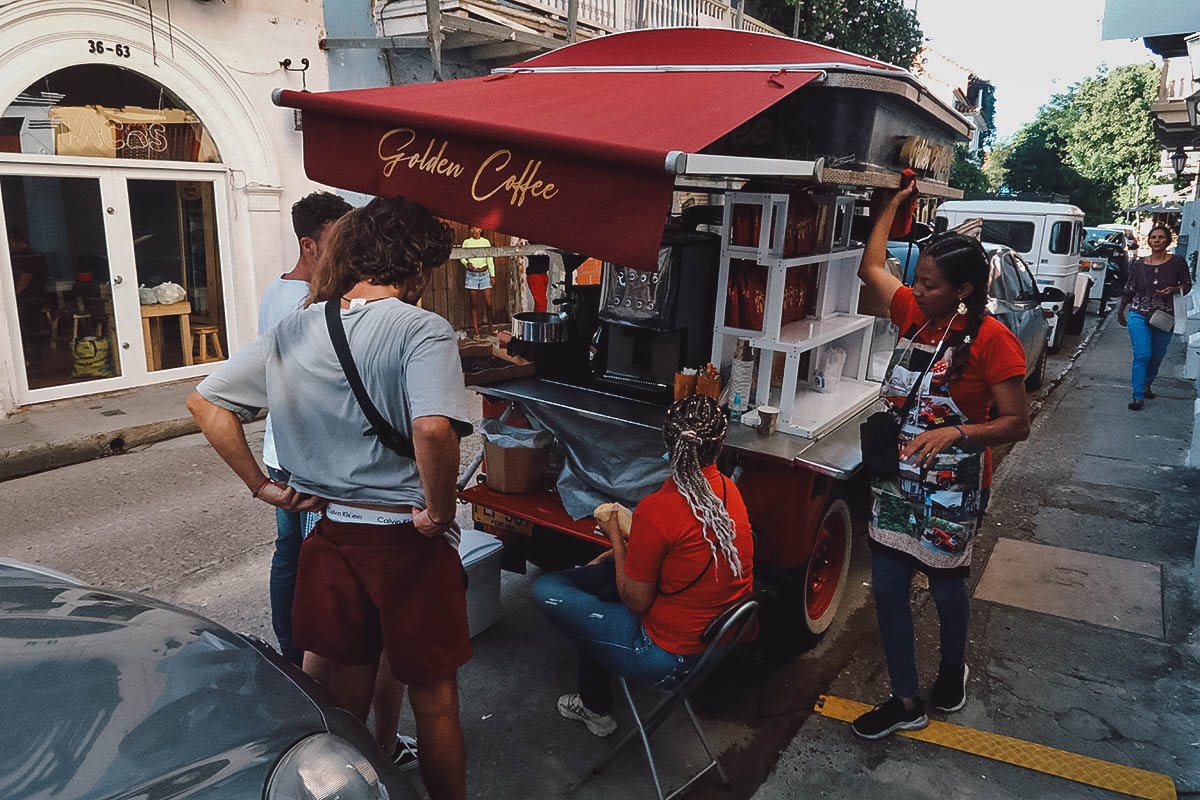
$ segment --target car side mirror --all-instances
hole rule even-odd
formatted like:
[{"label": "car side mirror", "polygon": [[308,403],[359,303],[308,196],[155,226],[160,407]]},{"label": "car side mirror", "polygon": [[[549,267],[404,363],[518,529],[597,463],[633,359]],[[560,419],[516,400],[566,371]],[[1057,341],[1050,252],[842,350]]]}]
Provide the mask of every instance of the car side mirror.
[{"label": "car side mirror", "polygon": [[1065,302],[1067,298],[1065,293],[1059,288],[1052,286],[1044,287],[1040,296],[1041,302]]}]

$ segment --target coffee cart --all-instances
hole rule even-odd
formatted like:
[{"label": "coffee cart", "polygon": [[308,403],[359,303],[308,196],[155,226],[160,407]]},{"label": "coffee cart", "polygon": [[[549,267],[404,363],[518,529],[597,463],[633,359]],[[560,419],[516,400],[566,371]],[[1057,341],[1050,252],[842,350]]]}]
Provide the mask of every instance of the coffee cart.
[{"label": "coffee cart", "polygon": [[[633,31],[580,42],[478,78],[369,90],[321,93],[277,92],[276,103],[303,110],[306,172],[316,181],[360,192],[405,195],[440,215],[604,260],[601,286],[566,286],[556,314],[522,322],[509,348],[537,364],[535,375],[475,388],[484,396],[485,415],[548,429],[557,437],[562,470],[555,479],[521,494],[500,493],[483,481],[461,488],[478,526],[505,539],[505,567],[578,563],[608,544],[589,515],[597,499],[618,499],[632,507],[667,475],[660,432],[676,371],[710,363],[745,389],[747,404],[778,407],[778,429],[766,437],[744,424],[731,424],[720,466],[739,483],[756,536],[756,581],[794,605],[801,634],[820,635],[836,614],[848,573],[852,531],[868,506],[860,466],[858,426],[880,394],[869,368],[874,318],[859,312],[857,271],[869,190],[898,187],[900,169],[914,169],[924,196],[956,197],[946,184],[954,143],[966,139],[969,125],[903,69],[815,44],[743,31],[685,28]],[[830,351],[837,351],[837,373],[826,375]]]}]

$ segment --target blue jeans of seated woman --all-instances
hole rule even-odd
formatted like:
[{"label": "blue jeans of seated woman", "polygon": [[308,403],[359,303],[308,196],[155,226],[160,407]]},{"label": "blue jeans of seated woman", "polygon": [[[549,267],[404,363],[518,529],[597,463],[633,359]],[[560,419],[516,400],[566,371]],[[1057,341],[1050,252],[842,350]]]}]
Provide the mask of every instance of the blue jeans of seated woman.
[{"label": "blue jeans of seated woman", "polygon": [[1156,378],[1172,337],[1172,332],[1158,330],[1150,326],[1146,316],[1136,311],[1128,311],[1127,319],[1133,352],[1131,376],[1132,394],[1135,400],[1143,400],[1146,386]]},{"label": "blue jeans of seated woman", "polygon": [[534,582],[533,593],[540,610],[551,622],[575,642],[579,650],[579,692],[585,706],[594,713],[609,714],[612,708],[611,675],[616,673],[637,684],[654,684],[669,678],[683,676],[695,663],[700,656],[685,656],[669,653],[654,643],[646,633],[639,618],[617,600],[601,599],[601,595],[612,595],[615,578],[612,564],[599,564],[546,574]]}]

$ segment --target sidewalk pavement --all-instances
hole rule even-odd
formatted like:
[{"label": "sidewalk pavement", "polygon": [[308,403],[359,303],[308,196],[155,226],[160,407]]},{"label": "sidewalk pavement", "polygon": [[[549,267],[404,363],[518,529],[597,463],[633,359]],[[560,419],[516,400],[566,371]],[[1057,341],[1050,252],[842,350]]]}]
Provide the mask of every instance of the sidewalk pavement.
[{"label": "sidewalk pavement", "polygon": [[121,453],[136,447],[196,432],[198,428],[185,408],[185,401],[199,380],[182,381],[42,404],[23,409],[6,418],[0,418],[0,481]]},{"label": "sidewalk pavement", "polygon": [[[957,714],[930,716],[971,729],[990,732],[1172,777],[1180,794],[1200,794],[1200,613],[1190,587],[1200,510],[1200,472],[1183,467],[1192,432],[1195,385],[1182,379],[1183,339],[1176,337],[1154,388],[1158,396],[1141,412],[1128,412],[1130,352],[1129,336],[1110,315],[1036,419],[1030,439],[1016,446],[999,467],[985,530],[978,541],[972,579],[968,704]],[[793,798],[1095,798],[1119,796],[1113,792],[923,741],[895,736],[877,742],[857,738],[848,723],[815,713],[807,719],[754,798],[758,800]],[[867,632],[850,664],[822,693],[872,704],[884,701],[890,692],[877,632]],[[926,687],[937,672],[937,615],[926,589],[914,596],[920,673]]]}]

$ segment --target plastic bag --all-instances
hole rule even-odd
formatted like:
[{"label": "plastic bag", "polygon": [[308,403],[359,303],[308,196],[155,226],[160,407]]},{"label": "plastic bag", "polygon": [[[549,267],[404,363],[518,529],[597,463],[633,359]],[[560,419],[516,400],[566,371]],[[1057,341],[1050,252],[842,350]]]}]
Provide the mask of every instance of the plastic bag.
[{"label": "plastic bag", "polygon": [[153,288],[159,303],[166,304],[171,304],[183,301],[186,297],[186,291],[178,284],[170,282],[165,282]]},{"label": "plastic bag", "polygon": [[138,287],[140,305],[158,304],[159,302],[158,296],[155,289],[143,286]]},{"label": "plastic bag", "polygon": [[508,448],[518,447],[529,448],[538,448],[548,445],[554,438],[550,431],[518,428],[501,423],[498,419],[483,420],[479,427],[481,433],[490,442],[501,447]]},{"label": "plastic bag", "polygon": [[835,392],[840,383],[844,366],[847,358],[847,351],[840,347],[827,347],[822,351],[817,369],[814,371],[813,382],[814,389],[821,392]]}]

